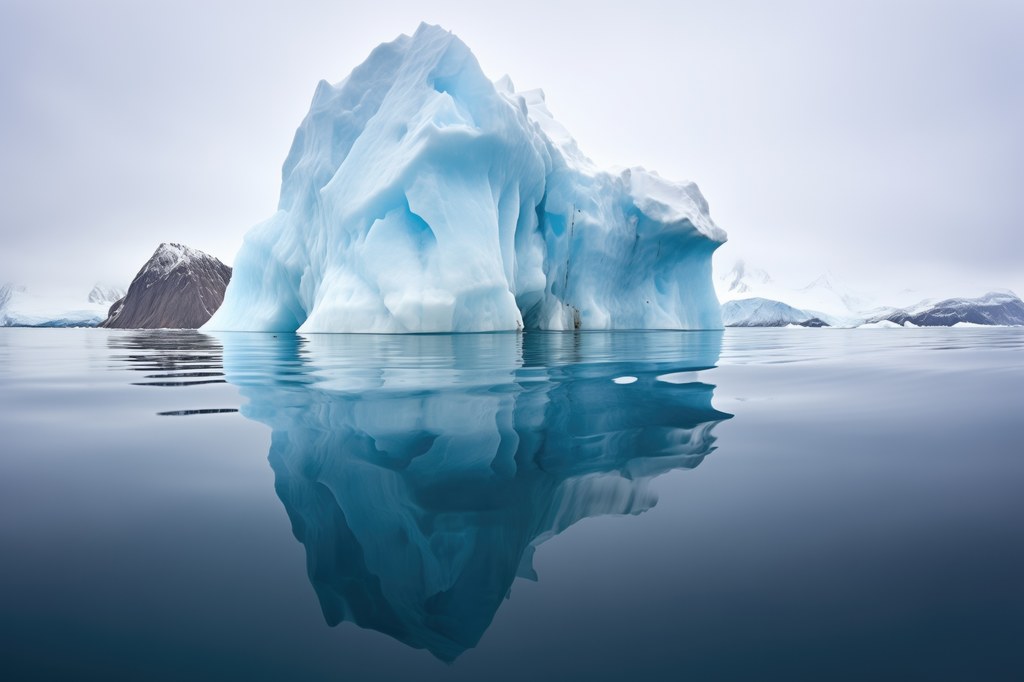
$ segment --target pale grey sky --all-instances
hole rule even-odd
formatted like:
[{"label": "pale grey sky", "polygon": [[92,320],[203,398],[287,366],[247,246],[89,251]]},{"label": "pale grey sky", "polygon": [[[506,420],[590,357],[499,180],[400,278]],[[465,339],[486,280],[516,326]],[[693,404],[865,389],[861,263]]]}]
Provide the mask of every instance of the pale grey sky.
[{"label": "pale grey sky", "polygon": [[378,44],[414,30],[420,21],[441,24],[465,40],[492,79],[508,73],[519,89],[543,87],[550,108],[592,158],[603,164],[643,165],[671,178],[696,180],[709,200],[713,217],[731,236],[715,261],[720,268],[741,257],[796,285],[828,268],[856,287],[899,290],[912,287],[927,295],[974,294],[1000,286],[1024,295],[1024,202],[1018,189],[1024,170],[1024,4],[1018,0],[973,2],[626,2],[369,2],[62,2],[6,0],[0,6],[0,279],[42,289],[88,290],[96,279],[126,284],[160,241],[182,241],[231,262],[247,228],[268,217],[276,208],[281,166],[319,78],[338,82]]}]

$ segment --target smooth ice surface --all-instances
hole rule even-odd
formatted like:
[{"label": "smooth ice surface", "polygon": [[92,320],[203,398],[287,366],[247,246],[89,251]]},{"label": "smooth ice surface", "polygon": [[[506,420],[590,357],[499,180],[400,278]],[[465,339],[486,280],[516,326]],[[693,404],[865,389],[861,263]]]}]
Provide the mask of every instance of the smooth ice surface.
[{"label": "smooth ice surface", "polygon": [[284,165],[279,211],[250,231],[235,261],[235,272],[222,306],[205,328],[211,330],[331,332],[427,332],[538,329],[713,329],[722,326],[712,285],[710,255],[726,238],[709,216],[708,205],[695,184],[671,182],[640,167],[611,172],[597,169],[550,113],[541,90],[516,93],[509,78],[488,81],[469,48],[445,29],[424,24],[413,34],[379,46],[348,78],[335,85],[321,81]]}]

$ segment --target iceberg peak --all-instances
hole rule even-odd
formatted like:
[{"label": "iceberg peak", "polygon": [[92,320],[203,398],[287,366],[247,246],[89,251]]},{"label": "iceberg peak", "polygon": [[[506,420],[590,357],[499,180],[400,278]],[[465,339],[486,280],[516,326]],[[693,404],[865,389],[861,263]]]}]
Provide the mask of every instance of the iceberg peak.
[{"label": "iceberg peak", "polygon": [[278,212],[247,234],[222,306],[205,328],[221,330],[400,333],[540,329],[698,329],[722,326],[711,279],[710,255],[727,237],[711,220],[706,202],[695,184],[671,182],[641,168],[615,172],[598,169],[551,114],[541,90],[516,91],[509,76],[490,82],[471,51],[457,36],[440,27],[422,23],[415,33],[378,46],[347,78],[333,85],[321,80],[284,164]]}]

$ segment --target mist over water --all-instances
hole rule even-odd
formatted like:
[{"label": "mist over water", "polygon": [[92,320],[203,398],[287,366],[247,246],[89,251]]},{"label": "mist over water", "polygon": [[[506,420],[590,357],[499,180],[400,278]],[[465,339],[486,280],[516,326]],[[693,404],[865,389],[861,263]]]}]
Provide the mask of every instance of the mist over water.
[{"label": "mist over water", "polygon": [[896,678],[1006,678],[1022,638],[1024,547],[1023,467],[1015,427],[1024,385],[1024,334],[1014,329],[898,330],[729,330],[721,332],[563,333],[406,336],[224,334],[13,329],[0,332],[0,548],[0,657],[12,678],[283,679],[625,679],[746,678],[858,679],[883,669]]}]

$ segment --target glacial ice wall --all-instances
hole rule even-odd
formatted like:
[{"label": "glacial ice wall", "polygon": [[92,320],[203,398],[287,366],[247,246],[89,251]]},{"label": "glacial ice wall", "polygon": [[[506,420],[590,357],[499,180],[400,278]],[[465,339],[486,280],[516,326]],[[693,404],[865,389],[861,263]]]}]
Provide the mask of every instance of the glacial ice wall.
[{"label": "glacial ice wall", "polygon": [[340,84],[320,83],[285,161],[279,211],[247,234],[222,306],[204,329],[221,330],[396,333],[538,329],[710,329],[722,326],[711,277],[711,253],[725,240],[696,184],[671,182],[639,167],[611,173],[596,168],[547,110],[542,91],[516,93],[508,77],[493,83],[485,76],[469,48],[450,32],[424,24],[413,34],[380,46]]}]

